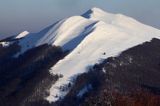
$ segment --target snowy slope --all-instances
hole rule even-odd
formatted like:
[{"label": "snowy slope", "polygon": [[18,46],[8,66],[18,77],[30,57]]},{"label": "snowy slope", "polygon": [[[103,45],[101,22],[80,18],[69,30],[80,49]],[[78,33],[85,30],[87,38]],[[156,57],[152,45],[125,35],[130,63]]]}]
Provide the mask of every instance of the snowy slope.
[{"label": "snowy slope", "polygon": [[[28,33],[25,37],[21,37],[23,38],[19,40],[19,44],[21,47],[21,51],[15,55],[15,57],[19,56],[19,55],[24,53],[26,51],[32,48],[37,47],[36,45],[39,40],[52,28],[55,24],[54,24],[50,26],[37,33]],[[25,35],[23,32],[20,34]]]},{"label": "snowy slope", "polygon": [[[79,41],[77,40],[83,39],[85,37],[83,33],[81,32],[83,32],[87,29],[88,29],[96,23],[96,21],[87,19],[83,17],[79,16],[75,16],[71,17],[60,22],[49,31],[38,43],[38,45],[42,45],[42,44],[46,43],[54,45],[63,47],[65,49],[72,49],[77,45]],[[72,43],[72,41],[74,38],[74,43]],[[75,40],[78,36],[79,38],[76,40]],[[71,43],[73,44],[70,44]]]},{"label": "snowy slope", "polygon": [[[88,68],[96,63],[98,63],[104,59],[105,59],[111,56],[115,56],[119,54],[123,51],[127,49],[140,44],[146,41],[150,41],[153,38],[160,38],[160,30],[154,28],[143,24],[129,17],[123,15],[117,14],[112,14],[104,12],[104,11],[97,8],[94,8],[90,10],[86,14],[82,15],[89,20],[87,21],[94,21],[95,23],[91,25],[89,29],[82,30],[82,32],[80,31],[74,30],[74,31],[83,33],[85,37],[81,40],[79,44],[75,47],[73,51],[62,60],[59,61],[56,65],[51,68],[50,72],[53,74],[61,74],[64,76],[58,80],[51,88],[49,91],[50,95],[46,98],[49,102],[53,102],[58,100],[66,95],[69,90],[61,90],[61,88],[66,86],[73,81],[76,76],[77,75],[88,71]],[[55,42],[52,44],[63,45],[63,41],[67,41],[67,42],[71,39],[67,40],[66,39],[66,38],[70,38],[70,36],[74,36],[69,34],[64,34],[67,32],[63,31],[61,31],[65,33],[63,34],[59,34],[63,36],[57,36]],[[69,30],[69,28],[64,28],[65,30]]]},{"label": "snowy slope", "polygon": [[[15,55],[17,56],[23,53],[29,49],[45,44],[56,45],[56,46],[60,46],[66,50],[70,50],[75,48],[81,41],[85,36],[87,34],[81,33],[84,32],[87,28],[89,32],[90,27],[94,25],[96,22],[97,21],[87,19],[81,16],[74,16],[67,19],[62,20],[51,26],[45,29],[38,33],[34,33],[28,34],[25,38],[21,39],[19,45],[21,45],[21,51],[17,54]],[[21,36],[23,34],[22,32]],[[86,33],[88,33],[87,31]]]}]

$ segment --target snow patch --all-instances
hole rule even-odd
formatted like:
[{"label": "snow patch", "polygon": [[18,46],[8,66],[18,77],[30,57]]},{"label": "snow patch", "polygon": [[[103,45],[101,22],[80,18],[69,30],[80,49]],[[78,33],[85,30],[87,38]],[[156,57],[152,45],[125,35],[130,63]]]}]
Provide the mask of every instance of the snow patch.
[{"label": "snow patch", "polygon": [[27,31],[25,31],[21,33],[14,38],[19,39],[24,37],[28,35],[30,33]]},{"label": "snow patch", "polygon": [[105,73],[106,73],[106,71],[103,67],[102,71]]},{"label": "snow patch", "polygon": [[11,43],[9,42],[0,42],[0,45],[1,43],[2,47],[6,47],[10,46]]}]

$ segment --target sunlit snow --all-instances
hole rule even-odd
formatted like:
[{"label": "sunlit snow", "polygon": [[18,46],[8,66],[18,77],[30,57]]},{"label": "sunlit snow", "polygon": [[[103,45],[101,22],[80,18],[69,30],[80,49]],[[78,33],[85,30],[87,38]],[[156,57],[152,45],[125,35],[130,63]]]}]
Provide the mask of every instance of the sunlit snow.
[{"label": "sunlit snow", "polygon": [[[96,63],[98,63],[103,59],[120,54],[121,52],[127,49],[140,44],[146,41],[150,41],[153,38],[160,38],[160,32],[159,30],[149,26],[142,24],[139,22],[129,17],[119,14],[112,14],[104,12],[104,11],[97,8],[93,8],[90,13],[88,18],[88,16],[86,17],[89,21],[95,21],[96,23],[89,28],[90,29],[89,33],[87,33],[86,34],[83,40],[81,39],[80,43],[76,46],[72,52],[63,59],[61,60],[55,65],[51,68],[50,73],[55,74],[62,74],[63,78],[59,79],[51,88],[49,92],[50,92],[50,94],[46,99],[50,102],[54,102],[62,98],[67,94],[68,90],[62,92],[59,88],[60,86],[64,86],[73,81],[72,78],[74,76],[88,71],[88,68]],[[56,39],[59,43],[56,43],[63,47],[63,41],[69,41],[64,39],[70,39],[71,34],[65,34],[65,31],[63,31]],[[65,30],[70,30],[70,26],[76,26],[74,22],[73,25],[69,25],[67,29]],[[82,32],[77,29],[75,31],[73,28],[71,32]],[[87,29],[82,31],[87,32],[87,30]],[[55,98],[55,95],[58,95],[58,97]],[[64,37],[62,36],[65,35]]]},{"label": "sunlit snow", "polygon": [[[160,30],[154,28],[143,24],[130,17],[125,16],[121,14],[114,14],[108,13],[98,8],[93,8],[86,13],[81,16],[75,16],[65,19],[64,19],[36,34],[29,34],[22,39],[19,43],[22,47],[20,52],[16,55],[23,53],[29,49],[45,44],[55,45],[63,48],[63,50],[72,50],[65,58],[61,60],[49,70],[51,74],[61,74],[64,76],[58,80],[49,90],[49,95],[46,99],[50,102],[54,102],[62,98],[68,93],[70,89],[63,91],[59,88],[64,87],[73,82],[75,77],[80,74],[88,71],[89,67],[93,66],[94,64],[98,63],[107,58],[113,56],[119,55],[122,51],[140,44],[144,42],[149,41],[153,38],[160,38]],[[19,36],[20,38],[23,37],[23,33],[22,36]]]}]

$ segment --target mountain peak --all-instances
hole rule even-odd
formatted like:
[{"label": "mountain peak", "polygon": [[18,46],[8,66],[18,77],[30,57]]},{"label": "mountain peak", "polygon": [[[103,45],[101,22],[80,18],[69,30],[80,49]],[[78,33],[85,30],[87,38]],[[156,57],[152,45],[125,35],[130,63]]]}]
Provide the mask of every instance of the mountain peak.
[{"label": "mountain peak", "polygon": [[111,14],[109,13],[108,13],[105,11],[99,8],[95,7],[92,8],[87,11],[87,12],[82,15],[82,16],[86,18],[90,18],[92,15],[97,16],[107,14]]},{"label": "mountain peak", "polygon": [[105,11],[99,8],[95,7],[91,8],[93,9],[89,9],[93,12],[105,12]]}]

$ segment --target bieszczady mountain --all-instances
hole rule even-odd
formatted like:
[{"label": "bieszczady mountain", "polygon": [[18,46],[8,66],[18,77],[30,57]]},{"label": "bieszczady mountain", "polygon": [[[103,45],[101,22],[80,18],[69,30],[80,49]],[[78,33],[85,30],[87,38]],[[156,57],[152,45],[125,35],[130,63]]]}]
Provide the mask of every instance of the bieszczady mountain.
[{"label": "bieszczady mountain", "polygon": [[54,24],[37,33],[32,33],[25,31],[16,36],[13,36],[0,41],[0,106],[159,106],[160,104],[160,30],[147,25],[145,25],[130,17],[120,14],[116,14],[108,13],[98,8],[92,8],[82,15],[80,16],[74,16],[61,20]]}]

